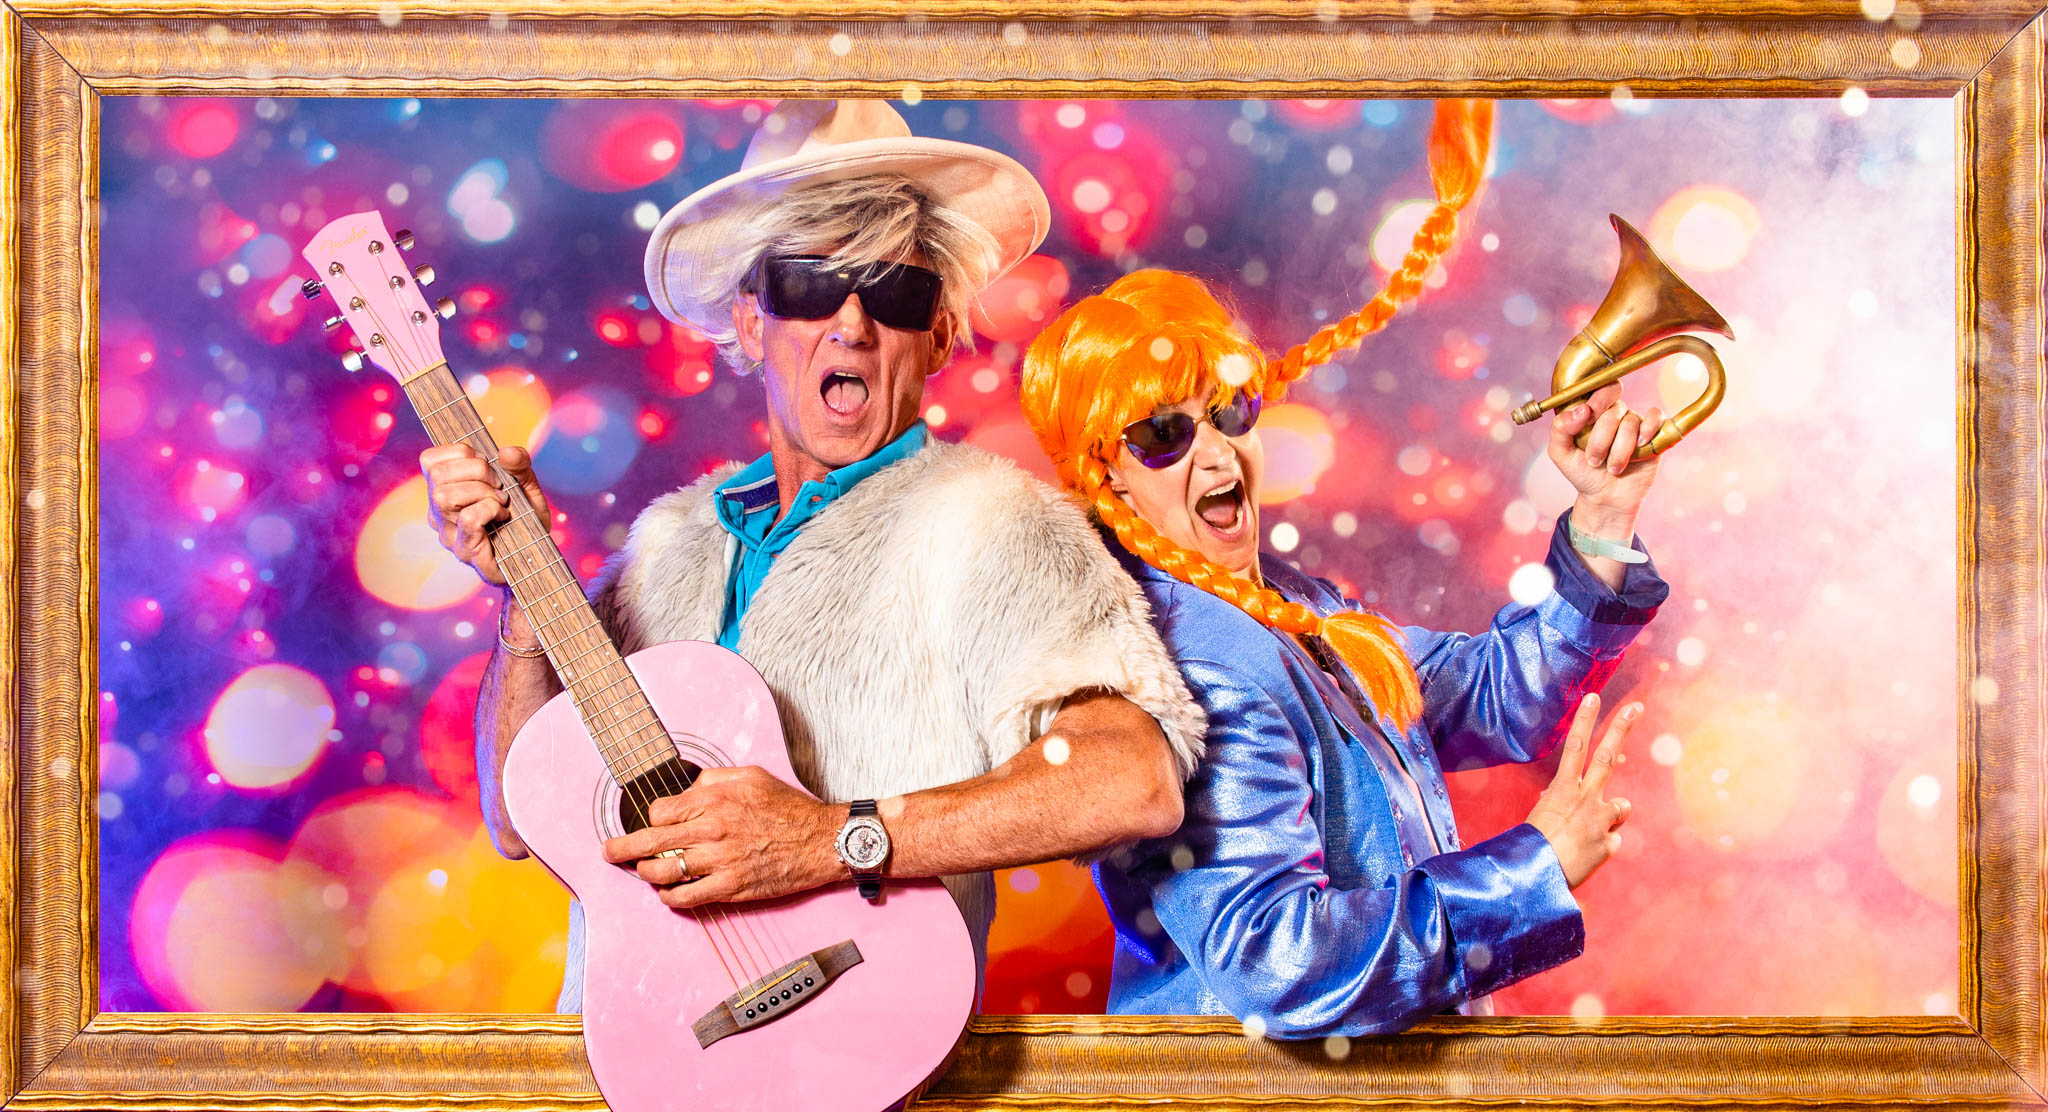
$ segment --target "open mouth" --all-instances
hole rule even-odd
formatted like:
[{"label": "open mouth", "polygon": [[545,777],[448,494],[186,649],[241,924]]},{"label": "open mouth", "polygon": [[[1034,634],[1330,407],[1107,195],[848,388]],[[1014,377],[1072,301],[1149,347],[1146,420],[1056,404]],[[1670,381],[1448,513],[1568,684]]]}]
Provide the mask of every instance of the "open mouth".
[{"label": "open mouth", "polygon": [[1206,523],[1218,531],[1227,534],[1237,532],[1245,521],[1243,487],[1241,482],[1233,481],[1227,485],[1212,491],[1198,499],[1195,505],[1196,514]]},{"label": "open mouth", "polygon": [[826,406],[833,412],[842,416],[853,416],[863,408],[869,397],[869,388],[864,379],[850,372],[835,371],[825,377],[821,387],[821,395]]}]

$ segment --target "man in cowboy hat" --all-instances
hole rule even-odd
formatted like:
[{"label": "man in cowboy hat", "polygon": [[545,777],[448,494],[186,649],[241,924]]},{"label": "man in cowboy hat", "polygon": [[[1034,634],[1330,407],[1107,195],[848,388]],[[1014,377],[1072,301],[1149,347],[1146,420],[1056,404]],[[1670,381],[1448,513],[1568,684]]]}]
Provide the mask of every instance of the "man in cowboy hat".
[{"label": "man in cowboy hat", "polygon": [[[919,417],[924,379],[948,362],[975,293],[1036,248],[1049,226],[1044,192],[1012,158],[964,143],[913,137],[899,115],[881,101],[785,102],[762,125],[737,172],[684,199],[658,222],[645,256],[648,286],[662,314],[711,336],[740,370],[762,372],[770,451],[744,468],[723,467],[649,505],[591,590],[600,618],[625,652],[676,639],[715,640],[746,657],[775,692],[795,769],[816,800],[753,768],[707,770],[687,792],[655,803],[649,828],[608,842],[607,858],[637,868],[673,907],[777,896],[855,878],[870,897],[886,877],[944,876],[982,956],[995,897],[989,869],[1101,853],[1124,842],[1169,834],[1181,821],[1181,785],[1199,757],[1205,722],[1152,630],[1143,603],[1075,506],[1003,459],[931,438]],[[518,727],[560,688],[527,618],[510,594],[477,711],[479,774],[487,823],[508,857],[526,853],[506,819],[498,778]],[[486,535],[510,514],[481,457],[459,443],[422,453],[443,543],[492,583],[501,581]],[[525,451],[508,447],[499,457],[544,516],[548,509]],[[864,823],[870,857],[843,856],[838,835]],[[580,931],[574,931],[564,1009],[578,1005]]]}]

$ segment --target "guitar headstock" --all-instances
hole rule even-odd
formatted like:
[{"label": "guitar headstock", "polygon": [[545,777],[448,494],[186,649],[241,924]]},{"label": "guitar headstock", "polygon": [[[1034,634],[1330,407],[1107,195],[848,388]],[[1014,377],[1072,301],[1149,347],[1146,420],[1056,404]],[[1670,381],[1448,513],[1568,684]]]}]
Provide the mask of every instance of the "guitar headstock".
[{"label": "guitar headstock", "polygon": [[410,232],[389,233],[381,213],[373,210],[337,218],[318,231],[302,252],[318,276],[304,285],[303,294],[310,299],[325,290],[340,308],[340,315],[326,321],[330,331],[346,322],[364,347],[343,360],[350,370],[361,369],[363,356],[404,384],[445,361],[441,348],[438,317],[453,316],[454,304],[444,297],[430,306],[419,289],[433,280],[433,269],[425,264],[408,269],[399,253],[413,246]]}]

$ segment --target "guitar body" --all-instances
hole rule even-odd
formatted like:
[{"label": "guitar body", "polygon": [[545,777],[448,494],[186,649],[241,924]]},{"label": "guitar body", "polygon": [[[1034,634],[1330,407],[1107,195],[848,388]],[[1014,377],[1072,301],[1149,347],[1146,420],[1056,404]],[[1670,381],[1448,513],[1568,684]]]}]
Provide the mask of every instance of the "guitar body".
[{"label": "guitar body", "polygon": [[[966,924],[939,881],[890,882],[876,904],[861,899],[851,883],[771,901],[674,911],[634,872],[603,861],[602,841],[644,826],[647,803],[682,790],[700,768],[755,765],[796,787],[771,692],[745,660],[713,644],[677,641],[621,659],[542,520],[511,475],[492,463],[512,515],[490,535],[495,557],[567,690],[536,713],[517,736],[507,758],[503,785],[512,823],[532,851],[583,903],[588,934],[583,996],[585,1046],[599,1089],[617,1112],[679,1109],[848,1112],[882,1112],[925,1084],[956,1049],[973,1003],[978,973]],[[418,290],[434,273],[397,257],[414,246],[410,232],[390,233],[380,213],[366,210],[328,222],[302,252],[319,277],[302,287],[308,299],[327,293],[364,347],[346,360],[352,371],[369,362],[394,376],[437,445],[461,443],[493,462],[500,450],[441,351],[437,322],[456,308],[450,299],[429,305]]]},{"label": "guitar body", "polygon": [[[969,933],[954,901],[938,881],[888,882],[881,902],[863,901],[849,883],[771,901],[674,911],[635,873],[602,860],[601,842],[618,833],[619,789],[567,693],[547,703],[520,731],[507,758],[503,786],[513,824],[530,849],[583,903],[588,935],[583,1001],[586,1046],[597,1085],[613,1109],[831,1110],[881,1112],[914,1091],[942,1067],[958,1043],[973,1004],[977,978]],[[738,656],[710,643],[676,642],[645,649],[626,661],[686,761],[702,767],[752,764],[796,785],[772,697],[759,675]],[[861,959],[786,1013],[702,1047],[692,1025],[744,986],[794,958],[851,940]]]}]

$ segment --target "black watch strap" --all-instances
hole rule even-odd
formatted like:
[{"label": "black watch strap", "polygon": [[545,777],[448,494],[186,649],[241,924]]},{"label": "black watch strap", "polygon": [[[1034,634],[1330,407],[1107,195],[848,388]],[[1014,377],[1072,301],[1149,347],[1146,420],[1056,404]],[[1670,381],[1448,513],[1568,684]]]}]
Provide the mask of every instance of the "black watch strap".
[{"label": "black watch strap", "polygon": [[[872,901],[880,898],[882,874],[879,870],[857,870],[852,873],[861,898]],[[875,801],[871,799],[852,801],[849,805],[849,818],[868,816],[878,816],[878,809]]]}]

